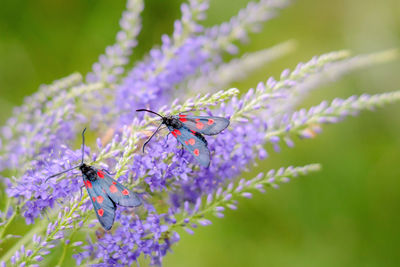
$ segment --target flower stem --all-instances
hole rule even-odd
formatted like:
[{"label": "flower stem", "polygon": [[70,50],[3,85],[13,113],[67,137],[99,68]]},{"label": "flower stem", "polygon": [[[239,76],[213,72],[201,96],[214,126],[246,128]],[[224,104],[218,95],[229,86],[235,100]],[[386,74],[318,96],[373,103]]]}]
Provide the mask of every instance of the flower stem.
[{"label": "flower stem", "polygon": [[[70,246],[70,243],[67,244],[64,240],[63,245],[63,251],[61,256],[59,260],[56,265],[57,267],[61,267],[64,261],[68,250]],[[74,228],[73,232],[70,235],[69,241],[70,240],[72,242],[73,237],[78,230],[78,228]],[[89,216],[87,215],[84,220],[85,222]]]},{"label": "flower stem", "polygon": [[64,242],[63,251],[61,256],[59,260],[56,265],[57,267],[61,267],[65,259],[66,253],[69,247],[69,245]]},{"label": "flower stem", "polygon": [[[18,205],[13,213],[13,214],[4,225],[0,227],[2,229],[0,233],[0,243],[2,243],[4,235],[5,235],[6,231],[9,226],[20,213],[20,209],[24,206],[26,202],[24,202],[19,205]],[[7,214],[8,211],[11,204],[11,198],[7,198],[7,202],[5,210],[5,214]]]},{"label": "flower stem", "polygon": [[33,228],[27,233],[16,243],[0,258],[0,262],[3,261],[8,261],[23,244],[27,244],[31,241],[34,234],[42,233],[40,232],[44,231],[44,229],[46,225],[46,221],[44,220],[40,220],[42,221],[37,222]]}]

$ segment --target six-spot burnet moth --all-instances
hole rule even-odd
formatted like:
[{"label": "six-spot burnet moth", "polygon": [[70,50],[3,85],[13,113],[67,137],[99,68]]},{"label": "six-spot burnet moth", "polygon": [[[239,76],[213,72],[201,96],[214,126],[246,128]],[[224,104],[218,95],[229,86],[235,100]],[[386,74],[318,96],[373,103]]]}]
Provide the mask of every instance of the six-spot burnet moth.
[{"label": "six-spot burnet moth", "polygon": [[207,147],[207,142],[203,135],[215,135],[227,128],[230,122],[228,119],[222,117],[204,116],[177,115],[163,116],[153,111],[145,109],[138,109],[137,112],[146,111],[162,117],[162,122],[148,140],[143,144],[143,152],[146,145],[160,128],[164,124],[167,126],[173,136],[195,157],[199,164],[205,167],[208,167],[210,163],[210,153]]},{"label": "six-spot burnet moth", "polygon": [[83,181],[90,197],[100,224],[107,230],[111,229],[115,216],[116,204],[129,207],[135,207],[141,205],[141,200],[139,196],[110,177],[104,170],[100,170],[91,166],[87,165],[83,162],[84,158],[84,151],[85,143],[84,138],[85,128],[82,133],[82,160],[79,165],[59,173],[49,176],[46,180],[67,172],[76,168],[79,168],[82,173]]}]

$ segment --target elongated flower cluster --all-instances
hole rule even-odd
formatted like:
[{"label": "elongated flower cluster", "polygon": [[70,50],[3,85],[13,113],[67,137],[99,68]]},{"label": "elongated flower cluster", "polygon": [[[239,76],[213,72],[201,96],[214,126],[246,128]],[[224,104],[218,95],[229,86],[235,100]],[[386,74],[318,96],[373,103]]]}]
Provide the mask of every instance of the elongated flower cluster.
[{"label": "elongated flower cluster", "polygon": [[[288,42],[226,62],[223,55],[239,53],[236,43],[247,41],[249,33],[258,31],[262,25],[287,4],[285,0],[262,0],[251,3],[228,21],[210,28],[201,25],[208,7],[207,0],[191,0],[181,6],[182,18],[176,21],[171,36],[163,35],[161,47],[154,47],[143,60],[130,64],[129,56],[137,43],[136,38],[140,30],[140,13],[144,8],[141,0],[129,0],[120,22],[122,30],[117,34],[116,43],[108,48],[84,80],[80,74],[74,74],[47,86],[43,86],[21,106],[1,129],[0,167],[8,196],[6,209],[0,213],[0,242],[13,238],[19,240],[1,257],[4,262],[22,266],[33,266],[51,256],[56,247],[61,244],[63,257],[58,260],[61,266],[67,252],[72,248],[77,264],[103,264],[111,266],[133,265],[141,257],[147,258],[151,264],[160,265],[174,243],[180,240],[178,228],[192,234],[196,227],[208,225],[212,222],[204,217],[209,214],[223,218],[225,209],[237,209],[241,197],[250,198],[255,191],[263,192],[270,187],[275,188],[295,177],[319,170],[318,164],[264,171],[252,179],[238,178],[258,161],[266,159],[269,154],[267,143],[279,152],[281,145],[294,146],[294,136],[309,138],[318,134],[323,124],[339,122],[347,116],[388,103],[400,100],[400,91],[375,95],[352,96],[346,99],[336,99],[331,102],[325,101],[308,109],[296,110],[302,99],[325,82],[335,80],[355,69],[392,60],[397,56],[396,50],[352,57],[348,51],[338,51],[317,56],[291,70],[284,70],[278,79],[271,77],[248,90],[226,89],[230,84],[270,61],[294,49],[293,42]],[[78,169],[48,180],[50,175],[78,165],[81,159],[81,151],[72,145],[82,128],[88,124],[97,137],[95,146],[89,144],[84,153],[86,163],[110,171],[118,181],[139,194],[143,200],[143,207],[135,208],[118,207],[113,229],[106,232],[97,224],[87,192],[80,193],[83,184]],[[145,153],[141,152],[142,145],[160,123],[159,118],[152,115],[135,113],[136,108],[148,108],[165,115],[183,112],[226,117],[230,120],[230,126],[219,135],[207,138],[211,159],[210,168],[200,167],[191,154],[181,148],[173,137],[167,138],[164,130],[147,145]],[[24,216],[29,229],[22,237],[6,232],[16,216]],[[101,111],[95,103],[102,100]]]}]

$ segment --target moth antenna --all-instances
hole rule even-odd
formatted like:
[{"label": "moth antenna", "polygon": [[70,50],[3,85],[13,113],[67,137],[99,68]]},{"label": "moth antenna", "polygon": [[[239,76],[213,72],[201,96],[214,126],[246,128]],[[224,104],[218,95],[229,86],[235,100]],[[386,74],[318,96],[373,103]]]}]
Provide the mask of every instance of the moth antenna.
[{"label": "moth antenna", "polygon": [[85,139],[84,134],[86,130],[86,129],[85,127],[82,133],[82,157],[81,164],[83,164],[84,158],[84,153],[85,143]]},{"label": "moth antenna", "polygon": [[144,153],[145,146],[149,143],[152,138],[158,131],[163,124],[162,122],[153,133],[150,137],[150,138],[147,139],[143,146],[142,151]]},{"label": "moth antenna", "polygon": [[71,168],[58,173],[52,175],[46,178],[45,183],[51,178],[58,176],[62,174],[70,171],[74,169],[79,167],[81,165],[77,165],[77,166]]},{"label": "moth antenna", "polygon": [[163,116],[153,111],[146,109],[137,109],[136,112],[140,112],[145,111],[151,113],[152,113],[159,116],[159,117],[163,118]]},{"label": "moth antenna", "polygon": [[52,175],[46,178],[45,182],[46,182],[50,179],[54,177],[58,176],[62,174],[70,171],[76,168],[80,167],[80,165],[83,164],[84,156],[85,141],[84,134],[86,130],[86,128],[85,127],[82,133],[82,157],[81,164],[66,170],[63,171]]}]

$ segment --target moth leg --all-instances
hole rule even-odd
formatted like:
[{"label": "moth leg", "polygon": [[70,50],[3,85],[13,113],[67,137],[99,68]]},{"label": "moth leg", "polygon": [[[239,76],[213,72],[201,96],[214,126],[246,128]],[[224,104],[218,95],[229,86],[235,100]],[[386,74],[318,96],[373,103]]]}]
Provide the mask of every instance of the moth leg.
[{"label": "moth leg", "polygon": [[42,210],[42,211],[45,216],[49,222],[50,220],[50,219],[48,215],[48,208],[47,207]]},{"label": "moth leg", "polygon": [[181,143],[180,156],[181,157],[182,157],[184,152],[184,147]]},{"label": "moth leg", "polygon": [[80,189],[80,199],[82,199],[83,194],[82,189],[84,186],[81,186]]},{"label": "moth leg", "polygon": [[[185,110],[183,113],[188,113],[189,112],[201,110],[203,109],[188,109],[190,110]],[[179,112],[178,115],[181,115],[182,114],[182,112]]]},{"label": "moth leg", "polygon": [[117,173],[111,173],[107,170],[105,169],[103,169],[101,170],[112,176],[113,176]]},{"label": "moth leg", "polygon": [[169,138],[170,133],[169,131],[165,139],[164,140],[164,146],[167,146],[168,136]]}]

